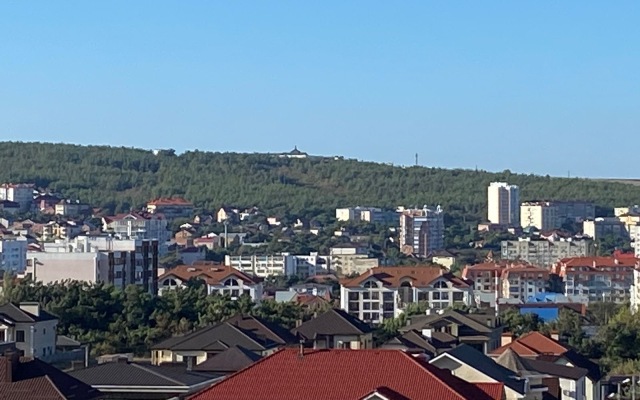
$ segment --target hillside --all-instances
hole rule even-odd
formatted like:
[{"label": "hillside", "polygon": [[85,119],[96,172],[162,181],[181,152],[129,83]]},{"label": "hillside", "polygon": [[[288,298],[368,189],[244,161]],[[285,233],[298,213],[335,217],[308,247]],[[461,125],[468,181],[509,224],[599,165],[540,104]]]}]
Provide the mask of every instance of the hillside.
[{"label": "hillside", "polygon": [[181,195],[192,201],[199,207],[212,210],[223,204],[243,206],[256,205],[267,212],[279,215],[285,214],[307,217],[333,212],[335,206],[372,205],[391,207],[406,205],[441,204],[451,216],[463,216],[468,224],[483,220],[486,204],[486,187],[490,181],[504,180],[521,186],[521,199],[588,199],[603,207],[639,203],[640,187],[612,182],[513,174],[508,171],[493,173],[481,171],[415,167],[406,168],[352,160],[335,160],[327,158],[289,159],[263,154],[242,154],[193,151],[178,155],[166,154],[154,155],[151,151],[118,147],[33,143],[0,142],[0,182],[30,182],[114,211],[121,211],[140,206],[150,199],[161,196]]}]

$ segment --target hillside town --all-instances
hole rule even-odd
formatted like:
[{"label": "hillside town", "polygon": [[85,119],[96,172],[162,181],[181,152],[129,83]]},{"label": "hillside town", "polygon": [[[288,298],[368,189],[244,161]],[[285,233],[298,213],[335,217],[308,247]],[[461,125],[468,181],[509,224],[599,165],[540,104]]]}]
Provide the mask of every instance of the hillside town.
[{"label": "hillside town", "polygon": [[[640,304],[640,206],[623,204],[606,212],[589,201],[521,200],[519,186],[493,181],[487,188],[487,220],[477,225],[476,240],[447,248],[446,210],[439,206],[399,206],[394,210],[370,206],[345,206],[326,224],[264,213],[258,206],[224,206],[208,211],[182,197],[154,198],[141,208],[114,214],[30,183],[5,183],[0,186],[0,261],[4,304],[0,308],[0,393],[15,395],[43,382],[42,393],[62,393],[60,398],[193,399],[251,398],[300,399],[298,383],[310,376],[322,376],[333,383],[321,392],[323,398],[385,399],[428,398],[437,392],[444,399],[601,399],[635,392],[640,376],[610,363],[605,367],[587,347],[617,312],[635,314]],[[134,286],[138,295],[165,300],[202,287],[202,296],[235,305],[239,311],[172,331],[163,331],[134,349],[108,354],[97,340],[87,341],[70,329],[59,331],[70,323],[51,311],[44,298],[27,298],[25,293],[68,288],[77,283],[89,288],[110,287],[127,295]],[[308,252],[274,251],[279,245],[303,242]],[[302,314],[287,318],[288,306],[298,307]],[[426,382],[429,394],[406,380]],[[321,244],[308,243],[324,236]],[[252,310],[267,309],[261,316]],[[182,307],[195,308],[188,300]],[[282,375],[273,380],[274,369]]]}]

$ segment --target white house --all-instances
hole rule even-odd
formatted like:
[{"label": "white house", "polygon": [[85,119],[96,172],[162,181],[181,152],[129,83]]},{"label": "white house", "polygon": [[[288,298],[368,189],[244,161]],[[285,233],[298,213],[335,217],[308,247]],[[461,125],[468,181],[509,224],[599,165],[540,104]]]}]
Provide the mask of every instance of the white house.
[{"label": "white house", "polygon": [[19,307],[11,303],[0,306],[0,342],[15,342],[18,349],[24,352],[25,357],[46,357],[55,353],[56,345],[56,327],[58,323],[58,319],[52,315],[41,309],[39,303],[21,303]]}]

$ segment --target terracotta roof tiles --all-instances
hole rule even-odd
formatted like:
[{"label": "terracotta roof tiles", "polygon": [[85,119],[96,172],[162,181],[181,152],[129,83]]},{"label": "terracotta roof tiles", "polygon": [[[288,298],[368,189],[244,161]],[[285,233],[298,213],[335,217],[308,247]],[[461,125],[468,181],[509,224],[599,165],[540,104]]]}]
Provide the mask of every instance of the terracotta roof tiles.
[{"label": "terracotta roof tiles", "polygon": [[369,279],[374,279],[380,281],[385,287],[399,287],[403,281],[409,281],[413,287],[423,287],[431,285],[434,281],[441,277],[451,282],[457,287],[469,287],[468,283],[462,279],[438,267],[432,266],[418,266],[404,267],[376,267],[352,279],[346,279],[341,282],[344,287],[356,287],[360,286]]}]

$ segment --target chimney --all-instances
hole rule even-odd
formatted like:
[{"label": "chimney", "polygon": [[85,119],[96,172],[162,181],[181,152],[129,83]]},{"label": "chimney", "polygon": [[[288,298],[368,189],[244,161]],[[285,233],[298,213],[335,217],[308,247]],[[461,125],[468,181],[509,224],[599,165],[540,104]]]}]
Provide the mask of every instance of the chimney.
[{"label": "chimney", "polygon": [[301,326],[302,324],[302,319],[297,319],[295,322],[295,326],[296,328]]},{"label": "chimney", "polygon": [[16,374],[20,356],[18,352],[14,349],[10,349],[5,351],[4,355],[0,357],[0,383],[12,383],[14,375]]},{"label": "chimney", "polygon": [[501,335],[501,342],[500,346],[504,346],[509,344],[512,343],[513,339],[513,334],[509,332],[506,332]]},{"label": "chimney", "polygon": [[426,337],[427,338],[431,338],[432,336],[432,329],[423,329],[422,332],[422,336]]},{"label": "chimney", "polygon": [[40,316],[40,306],[38,302],[22,302],[18,307],[24,311],[36,316]]},{"label": "chimney", "polygon": [[556,330],[552,331],[551,330],[550,336],[553,340],[558,341],[560,341],[560,336],[558,331]]},{"label": "chimney", "polygon": [[299,348],[298,357],[299,359],[303,359],[304,357],[304,340],[301,339],[299,342]]},{"label": "chimney", "polygon": [[196,357],[191,356],[189,357],[187,357],[187,371],[191,371],[193,370],[194,362],[194,358]]}]

